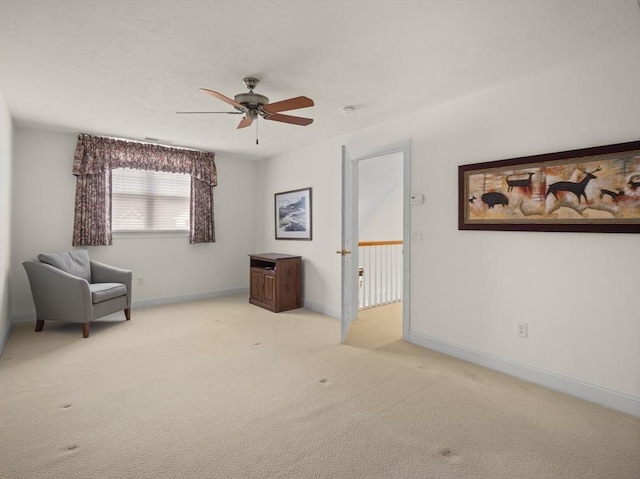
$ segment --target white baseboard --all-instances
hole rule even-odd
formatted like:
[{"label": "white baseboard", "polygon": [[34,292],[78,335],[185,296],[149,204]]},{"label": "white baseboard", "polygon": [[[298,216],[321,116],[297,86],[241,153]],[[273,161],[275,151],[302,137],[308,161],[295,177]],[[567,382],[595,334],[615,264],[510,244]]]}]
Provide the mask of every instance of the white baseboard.
[{"label": "white baseboard", "polygon": [[248,297],[249,289],[246,287],[227,290],[210,292],[196,293],[182,295],[162,297],[142,299],[140,300],[132,300],[132,308],[139,307],[150,307],[187,302],[195,301],[239,294],[247,294],[247,299]]},{"label": "white baseboard", "polygon": [[410,331],[409,336],[409,342],[430,349],[494,370],[561,392],[619,411],[640,417],[640,398],[606,388],[587,383],[551,372],[527,366],[502,358]]},{"label": "white baseboard", "polygon": [[36,321],[36,315],[35,310],[34,312],[22,313],[12,315],[11,321],[12,325],[18,324],[19,323],[23,323],[27,322]]},{"label": "white baseboard", "polygon": [[3,353],[4,349],[13,329],[13,323],[10,323],[2,338],[0,338],[0,355]]},{"label": "white baseboard", "polygon": [[[137,300],[135,299],[132,300],[132,308],[138,308],[158,306],[177,303],[195,301],[239,294],[247,294],[248,298],[249,289],[246,287],[227,290],[180,295],[163,297],[151,298]],[[37,320],[35,312],[23,313],[12,315],[12,324],[28,322]]]},{"label": "white baseboard", "polygon": [[303,300],[303,307],[310,310],[329,316],[335,319],[341,319],[341,313],[339,310],[335,310],[328,308],[323,304],[314,303],[313,301]]}]

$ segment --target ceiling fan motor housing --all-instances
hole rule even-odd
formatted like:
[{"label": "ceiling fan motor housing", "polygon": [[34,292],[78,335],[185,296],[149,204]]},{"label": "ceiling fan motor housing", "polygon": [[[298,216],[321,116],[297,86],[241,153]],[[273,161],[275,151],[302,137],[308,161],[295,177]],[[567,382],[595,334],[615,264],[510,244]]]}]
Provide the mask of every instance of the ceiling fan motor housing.
[{"label": "ceiling fan motor housing", "polygon": [[[260,113],[262,113],[262,107],[269,103],[269,98],[263,95],[254,93],[253,89],[256,87],[259,82],[258,78],[249,77],[245,77],[243,81],[248,89],[250,90],[249,93],[242,93],[234,96],[235,102],[243,105],[246,111],[246,118],[253,120],[257,118]],[[236,107],[236,109],[241,110]]]},{"label": "ceiling fan motor housing", "polygon": [[267,96],[250,92],[248,93],[243,93],[239,94],[234,97],[235,102],[239,103],[246,107],[250,109],[255,109],[263,106],[269,103],[269,100]]}]

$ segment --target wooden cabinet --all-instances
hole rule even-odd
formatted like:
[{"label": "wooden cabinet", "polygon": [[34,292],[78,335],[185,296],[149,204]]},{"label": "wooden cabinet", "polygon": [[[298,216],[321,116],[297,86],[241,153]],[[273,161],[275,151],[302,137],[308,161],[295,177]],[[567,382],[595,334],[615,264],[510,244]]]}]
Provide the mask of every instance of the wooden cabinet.
[{"label": "wooden cabinet", "polygon": [[277,312],[300,308],[301,304],[301,257],[275,253],[250,254],[250,289],[249,302],[273,312]]}]

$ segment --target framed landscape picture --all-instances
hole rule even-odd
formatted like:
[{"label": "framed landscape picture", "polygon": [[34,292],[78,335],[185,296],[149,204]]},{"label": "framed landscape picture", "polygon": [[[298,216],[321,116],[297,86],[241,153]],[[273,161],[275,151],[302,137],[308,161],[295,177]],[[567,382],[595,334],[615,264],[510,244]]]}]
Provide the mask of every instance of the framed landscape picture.
[{"label": "framed landscape picture", "polygon": [[624,143],[496,161],[459,166],[459,230],[498,230],[625,233],[640,233],[640,141]]},{"label": "framed landscape picture", "polygon": [[275,194],[274,202],[275,210],[275,239],[308,240],[312,239],[312,188],[305,188]]}]

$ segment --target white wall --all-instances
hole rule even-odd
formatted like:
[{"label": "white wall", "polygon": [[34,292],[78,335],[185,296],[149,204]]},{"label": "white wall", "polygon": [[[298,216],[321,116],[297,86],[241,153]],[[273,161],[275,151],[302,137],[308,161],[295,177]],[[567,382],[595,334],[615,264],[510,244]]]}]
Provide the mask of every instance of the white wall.
[{"label": "white wall", "polygon": [[390,192],[360,227],[358,241],[375,241],[402,240],[403,236],[403,185],[401,182]]},{"label": "white wall", "polygon": [[4,97],[0,91],[0,353],[8,337],[11,325],[10,306],[10,275],[11,269],[10,264],[11,242],[11,182],[13,153],[12,143],[13,129],[12,120]]},{"label": "white wall", "polygon": [[358,176],[359,184],[358,199],[359,215],[358,222],[359,226],[358,241],[365,241],[403,240],[403,155],[398,153],[363,160],[358,162]]},{"label": "white wall", "polygon": [[[214,207],[216,226],[216,243],[190,245],[187,237],[137,238],[115,238],[112,246],[88,247],[89,255],[98,261],[133,270],[135,277],[144,276],[144,286],[133,285],[133,307],[172,301],[194,299],[248,288],[248,254],[255,250],[255,188],[257,165],[253,161],[216,157],[219,185],[214,190]],[[74,210],[75,178],[71,172],[77,135],[17,127],[15,131],[12,236],[13,236],[11,294],[13,315],[33,316],[34,308],[26,275],[21,262],[42,252],[57,252],[71,249]]]},{"label": "white wall", "polygon": [[[333,139],[313,146],[290,152],[279,157],[260,162],[259,184],[257,206],[257,252],[272,252],[301,255],[303,259],[303,301],[306,307],[316,310],[335,317],[340,317],[340,257],[335,251],[341,249],[341,144],[340,139]],[[274,193],[312,187],[312,241],[288,240],[275,240]]]},{"label": "white wall", "polygon": [[[636,235],[465,232],[457,230],[457,165],[627,141],[640,138],[640,52],[636,48],[613,56],[570,65],[444,105],[415,120],[413,133],[412,192],[425,192],[426,204],[412,208],[412,229],[425,231],[425,243],[412,245],[412,264],[421,266],[412,270],[412,331],[426,338],[433,338],[631,395],[640,398],[640,313],[636,304],[640,285],[640,238]],[[524,340],[515,336],[515,319],[529,322],[529,338]],[[353,142],[364,145],[382,133],[373,129]],[[407,121],[383,128],[405,136]]]},{"label": "white wall", "polygon": [[[340,244],[340,145],[345,143],[353,154],[412,139],[411,192],[425,194],[425,204],[411,207],[412,230],[424,230],[424,243],[412,245],[411,292],[411,341],[424,345],[441,344],[530,368],[623,396],[637,406],[640,395],[640,311],[637,304],[640,287],[640,239],[638,235],[457,231],[457,165],[630,141],[640,138],[640,46],[633,46],[628,50],[590,59],[487,90],[430,109],[367,128],[345,138],[337,138],[317,146],[273,158],[263,166],[260,217],[272,217],[271,195],[276,191],[311,186],[320,193],[314,199],[314,242],[305,244],[268,240],[274,232],[269,222],[258,227],[263,249],[302,254],[311,272],[305,271],[305,298],[329,311],[340,310],[340,258],[335,253]],[[516,318],[529,323],[529,339],[517,338],[515,332]]]}]

